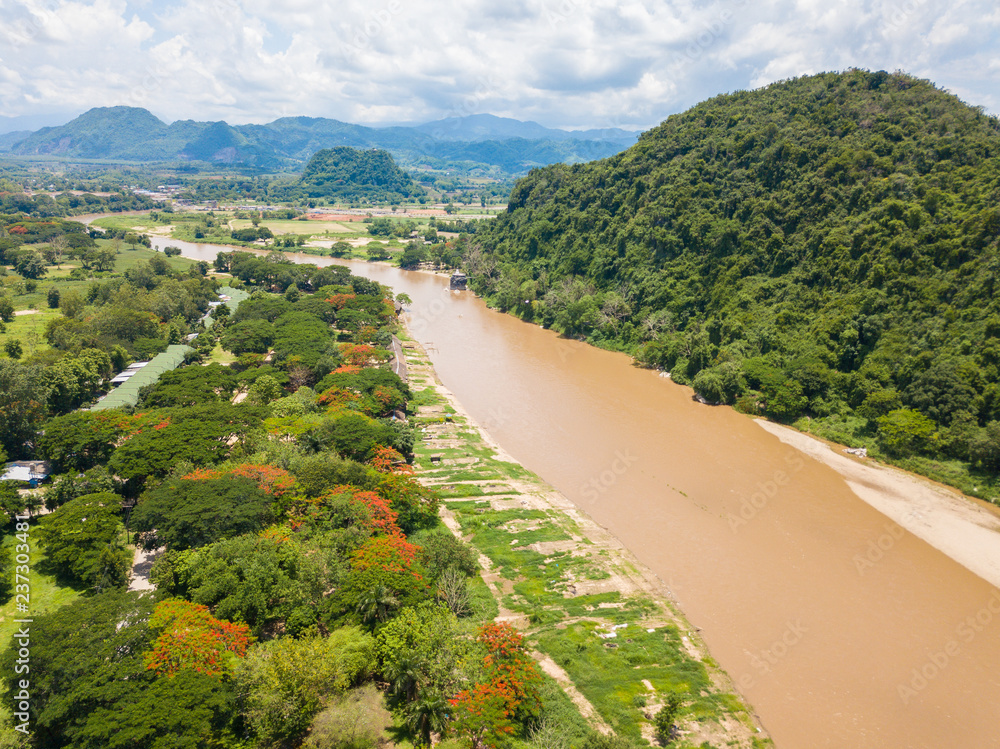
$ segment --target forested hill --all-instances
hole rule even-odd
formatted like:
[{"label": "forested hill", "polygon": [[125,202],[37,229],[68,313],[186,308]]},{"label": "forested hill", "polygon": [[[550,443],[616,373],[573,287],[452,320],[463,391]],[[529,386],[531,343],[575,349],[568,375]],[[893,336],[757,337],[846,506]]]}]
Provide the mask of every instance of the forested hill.
[{"label": "forested hill", "polygon": [[1000,223],[1000,128],[997,121],[926,82],[905,75],[856,71],[798,78],[755,91],[718,96],[662,123],[627,151],[600,162],[535,170],[515,186],[507,213],[477,236],[483,247],[468,258],[475,286],[498,306],[568,333],[634,352],[644,362],[669,369],[676,380],[691,382],[706,397],[787,420],[804,415],[824,417],[855,437],[876,435],[886,453],[949,455],[995,470],[1000,464],[1000,316],[993,292],[997,284]]},{"label": "forested hill", "polygon": [[318,151],[306,165],[297,189],[309,197],[319,197],[349,199],[365,198],[383,201],[399,200],[424,194],[424,190],[397,166],[389,152],[382,150],[359,150],[342,146]]}]

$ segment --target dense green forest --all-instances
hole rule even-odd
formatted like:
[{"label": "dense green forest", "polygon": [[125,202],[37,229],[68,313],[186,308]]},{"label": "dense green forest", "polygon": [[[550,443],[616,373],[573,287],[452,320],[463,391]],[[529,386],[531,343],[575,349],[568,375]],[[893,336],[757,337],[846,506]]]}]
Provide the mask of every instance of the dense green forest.
[{"label": "dense green forest", "polygon": [[802,425],[853,444],[867,444],[882,455],[957,481],[968,491],[993,497],[1000,454],[1000,312],[995,298],[1000,230],[1000,123],[922,80],[905,75],[854,70],[805,77],[713,98],[645,133],[635,147],[601,162],[537,169],[515,186],[507,213],[478,233],[467,261],[475,289],[498,307],[573,336],[633,353],[641,363],[666,369],[678,383],[690,383],[703,398]]},{"label": "dense green forest", "polygon": [[397,166],[390,154],[383,150],[370,150],[362,151],[342,146],[318,151],[308,162],[297,185],[290,188],[289,193],[299,192],[306,197],[337,198],[347,200],[362,198],[383,202],[399,201],[423,195],[425,191]]}]

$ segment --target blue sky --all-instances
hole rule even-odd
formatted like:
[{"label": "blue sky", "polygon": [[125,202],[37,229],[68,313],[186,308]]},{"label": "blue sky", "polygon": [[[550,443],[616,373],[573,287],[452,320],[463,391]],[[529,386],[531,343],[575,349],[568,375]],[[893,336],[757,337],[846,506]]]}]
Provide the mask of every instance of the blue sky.
[{"label": "blue sky", "polygon": [[483,112],[560,127],[644,129],[714,94],[757,87],[797,75],[856,67],[905,71],[924,78],[993,114],[1000,112],[1000,10],[992,0],[888,0],[884,2],[844,2],[837,0],[721,0],[717,2],[589,0],[343,0],[330,4],[307,0],[0,0],[0,115],[35,127],[50,119],[57,124],[93,106],[141,105],[163,119],[225,120],[231,123],[266,122],[285,115],[319,116],[370,124],[417,122]]}]

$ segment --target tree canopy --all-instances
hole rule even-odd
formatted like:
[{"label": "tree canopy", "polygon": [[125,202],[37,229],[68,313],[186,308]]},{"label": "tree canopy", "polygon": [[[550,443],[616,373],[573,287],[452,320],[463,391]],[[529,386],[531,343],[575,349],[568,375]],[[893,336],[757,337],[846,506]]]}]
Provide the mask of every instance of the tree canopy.
[{"label": "tree canopy", "polygon": [[123,528],[121,518],[121,497],[108,491],[82,496],[71,500],[39,520],[37,536],[46,549],[47,562],[59,572],[79,584],[88,586],[101,585],[112,587],[126,583],[131,565],[131,553],[117,540]]},{"label": "tree canopy", "polygon": [[249,478],[227,477],[202,479],[170,479],[144,494],[132,514],[132,526],[139,532],[155,532],[155,540],[151,535],[149,543],[156,545],[166,544],[169,548],[180,550],[199,547],[222,539],[260,531],[271,517],[272,496],[258,487]]}]

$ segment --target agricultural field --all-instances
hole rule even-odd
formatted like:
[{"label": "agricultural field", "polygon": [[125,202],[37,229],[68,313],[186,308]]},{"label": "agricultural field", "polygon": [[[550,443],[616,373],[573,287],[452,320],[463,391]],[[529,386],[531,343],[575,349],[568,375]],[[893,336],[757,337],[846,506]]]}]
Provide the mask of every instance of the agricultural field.
[{"label": "agricultural field", "polygon": [[[259,225],[270,229],[274,235],[297,234],[309,234],[313,236],[332,234],[358,234],[363,224],[347,224],[338,222],[295,219],[291,220],[270,220],[260,221]],[[241,229],[253,226],[252,222],[247,219],[231,219],[227,224],[233,229]]]},{"label": "agricultural field", "polygon": [[[13,265],[0,265],[0,295],[10,300],[14,310],[14,318],[0,329],[0,352],[8,340],[21,342],[23,357],[46,351],[49,347],[44,336],[47,324],[61,315],[58,300],[75,294],[85,301],[90,284],[121,275],[157,256],[172,271],[185,272],[195,261],[179,257],[170,257],[141,245],[131,246],[119,240],[107,240],[97,239],[97,249],[114,252],[113,261],[106,270],[86,269],[84,259],[65,257],[61,263],[47,267],[41,278],[29,279],[17,274]],[[49,245],[43,243],[34,247],[43,253]],[[50,294],[54,306],[50,306]]]},{"label": "agricultural field", "polygon": [[269,216],[268,212],[234,211],[151,211],[145,214],[104,216],[94,221],[94,225],[110,232],[138,237],[144,234],[184,241],[238,247],[265,248],[319,255],[390,262],[411,268],[420,262],[428,261],[454,268],[460,260],[462,234],[475,230],[475,223],[486,218],[480,209],[455,210],[455,215],[440,217],[421,212],[414,214],[378,209],[368,216],[357,212],[347,215],[331,213],[309,220],[303,214],[294,218],[287,217],[295,211],[282,209]]}]

